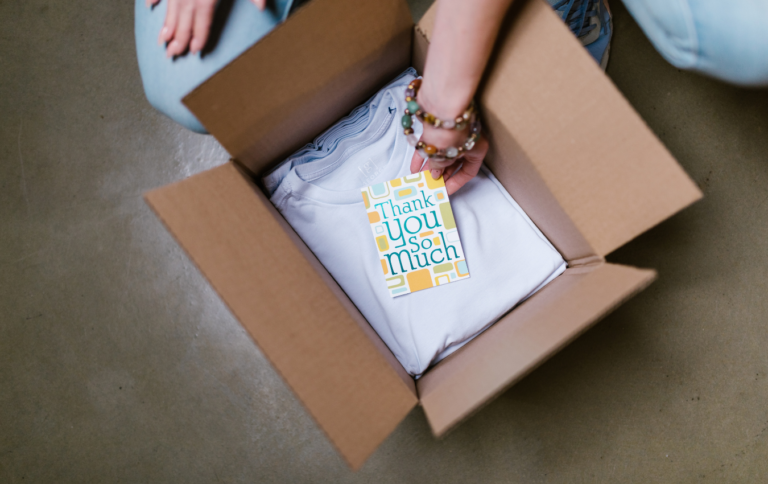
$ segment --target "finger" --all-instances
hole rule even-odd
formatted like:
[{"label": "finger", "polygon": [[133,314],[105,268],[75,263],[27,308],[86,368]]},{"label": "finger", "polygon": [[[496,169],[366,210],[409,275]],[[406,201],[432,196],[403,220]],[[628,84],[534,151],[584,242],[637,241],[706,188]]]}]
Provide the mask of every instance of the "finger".
[{"label": "finger", "polygon": [[459,170],[452,174],[452,175],[445,183],[446,189],[449,196],[455,193],[475,176],[476,176],[482,163],[482,158],[470,160],[466,159]]},{"label": "finger", "polygon": [[448,159],[440,161],[436,161],[431,158],[428,163],[429,170],[433,179],[438,179],[442,175],[444,170],[449,167],[454,163],[455,159]]},{"label": "finger", "polygon": [[251,0],[259,9],[263,11],[266,7],[266,0]]},{"label": "finger", "polygon": [[433,159],[429,159],[429,170],[439,170],[441,171],[452,165],[456,159],[445,159],[441,161],[437,161]]},{"label": "finger", "polygon": [[166,15],[163,27],[159,35],[158,44],[161,45],[170,41],[174,36],[174,34],[178,20],[179,8],[179,0],[168,0]]},{"label": "finger", "polygon": [[418,151],[414,151],[412,159],[410,165],[410,171],[412,175],[422,170],[422,165],[424,165],[424,159],[419,155]]},{"label": "finger", "polygon": [[146,6],[148,7],[152,7],[158,3],[159,3],[160,0],[146,0]]},{"label": "finger", "polygon": [[168,57],[180,55],[185,52],[189,44],[192,34],[192,27],[195,10],[193,5],[185,5],[179,12],[178,24],[174,33],[173,39],[168,46],[166,53]]},{"label": "finger", "polygon": [[457,191],[468,182],[477,175],[483,160],[488,150],[488,142],[481,138],[474,150],[464,155],[464,161],[460,169],[454,173],[447,182],[445,182],[447,192],[449,196]]},{"label": "finger", "polygon": [[451,167],[446,168],[443,174],[444,180],[448,180],[455,172],[460,166],[462,162],[458,161],[457,162],[450,166]]},{"label": "finger", "polygon": [[193,54],[198,52],[203,49],[208,39],[214,11],[215,4],[212,2],[201,2],[195,11],[194,18],[193,31],[192,40],[190,44],[190,50]]}]

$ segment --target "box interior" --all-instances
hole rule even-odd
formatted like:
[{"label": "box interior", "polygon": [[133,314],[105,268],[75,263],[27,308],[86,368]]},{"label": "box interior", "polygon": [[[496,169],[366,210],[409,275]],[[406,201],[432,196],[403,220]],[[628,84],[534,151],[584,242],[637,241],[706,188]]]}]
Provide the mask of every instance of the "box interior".
[{"label": "box interior", "polygon": [[410,64],[422,70],[435,13],[434,5],[414,30],[408,7],[401,1],[314,0],[183,100],[236,161],[149,193],[146,199],[351,466],[357,468],[420,400],[434,433],[439,436],[552,355],[614,307],[652,281],[655,272],[604,263],[604,255],[701,197],[697,188],[546,4],[539,0],[517,1],[501,35],[478,96],[491,146],[486,164],[566,259],[570,269],[470,343],[434,367],[415,384],[337,284],[251,180],[341,118]]}]

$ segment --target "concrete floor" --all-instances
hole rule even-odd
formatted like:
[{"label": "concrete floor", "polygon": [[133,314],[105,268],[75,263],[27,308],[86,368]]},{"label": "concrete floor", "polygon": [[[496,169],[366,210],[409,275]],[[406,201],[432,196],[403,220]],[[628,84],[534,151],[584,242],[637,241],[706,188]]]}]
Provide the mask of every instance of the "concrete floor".
[{"label": "concrete floor", "polygon": [[[445,438],[433,439],[421,410],[416,408],[357,474],[351,472],[235,320],[140,198],[144,192],[224,162],[228,156],[212,138],[188,133],[152,110],[143,97],[134,51],[132,2],[80,0],[65,2],[0,0],[0,483],[128,482],[437,483],[500,482],[768,482],[768,284],[768,92],[736,89],[671,68],[656,53],[620,4],[614,3],[616,32],[609,75],[707,194],[704,200],[611,255],[611,260],[658,269],[661,279]],[[418,18],[430,1],[411,2]]]}]

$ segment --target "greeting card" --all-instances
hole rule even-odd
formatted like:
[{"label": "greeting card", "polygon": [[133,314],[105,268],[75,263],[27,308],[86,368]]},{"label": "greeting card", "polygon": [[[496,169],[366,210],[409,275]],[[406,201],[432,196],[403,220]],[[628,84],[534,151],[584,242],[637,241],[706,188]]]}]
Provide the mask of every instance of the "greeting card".
[{"label": "greeting card", "polygon": [[428,171],[414,174],[363,188],[362,195],[376,246],[379,254],[384,279],[391,296],[395,297],[469,278],[469,272],[443,178],[433,179]]}]

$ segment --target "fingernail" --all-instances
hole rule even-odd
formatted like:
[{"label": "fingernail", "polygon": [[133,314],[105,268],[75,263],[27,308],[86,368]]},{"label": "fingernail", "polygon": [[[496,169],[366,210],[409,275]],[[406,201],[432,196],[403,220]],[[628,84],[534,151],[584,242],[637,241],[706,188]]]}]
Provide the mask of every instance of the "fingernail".
[{"label": "fingernail", "polygon": [[165,39],[169,29],[167,28],[169,27],[164,26],[161,31],[160,34],[161,38]]},{"label": "fingernail", "polygon": [[440,178],[441,174],[442,174],[442,170],[438,169],[433,169],[432,171],[431,169],[431,174],[432,178],[436,180],[436,179]]}]

